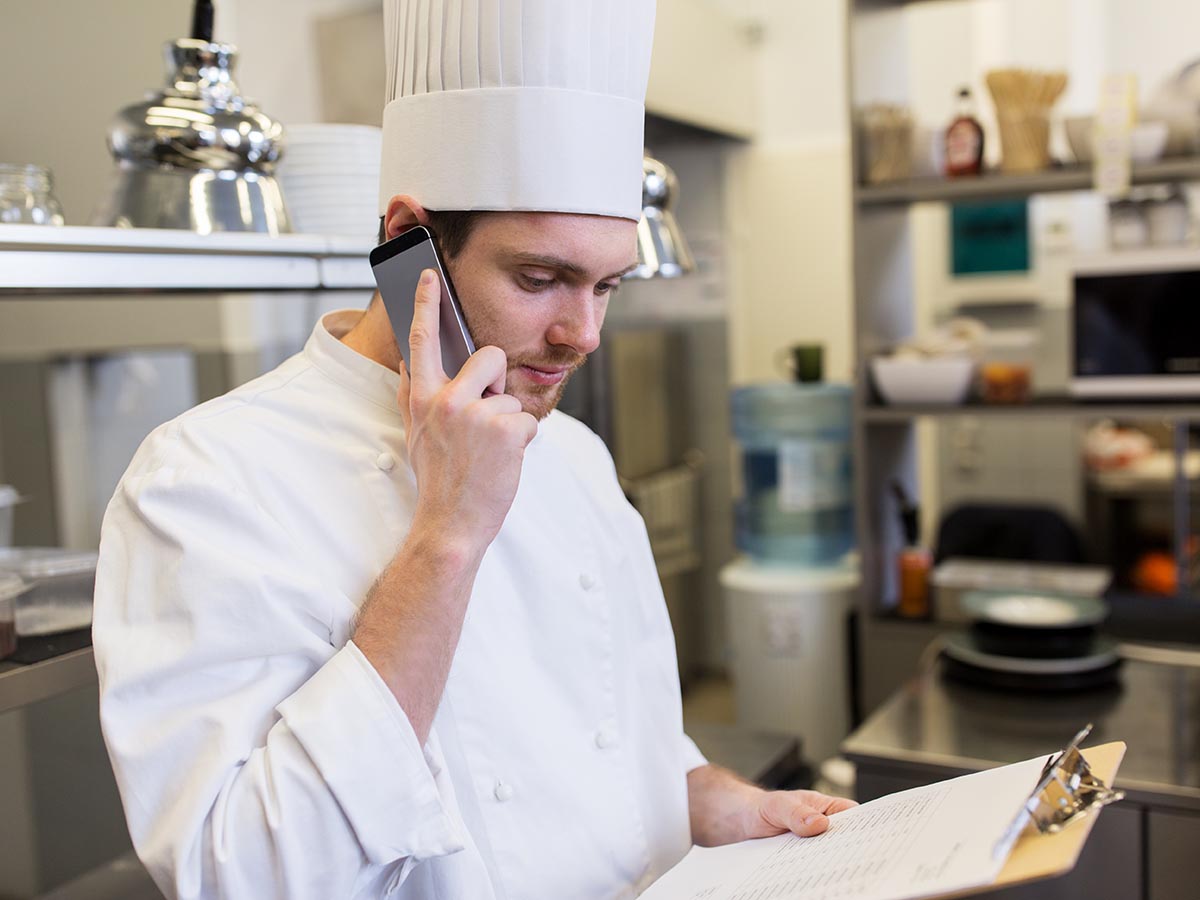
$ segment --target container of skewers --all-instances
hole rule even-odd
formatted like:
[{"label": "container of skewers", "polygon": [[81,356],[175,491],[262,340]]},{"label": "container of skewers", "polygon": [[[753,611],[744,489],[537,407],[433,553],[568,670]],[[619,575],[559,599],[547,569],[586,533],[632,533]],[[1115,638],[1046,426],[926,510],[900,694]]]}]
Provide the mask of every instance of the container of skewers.
[{"label": "container of skewers", "polygon": [[1042,72],[1020,69],[1001,69],[987,72],[986,83],[994,103],[999,127],[1001,148],[1001,170],[1007,172],[1035,172],[1047,168],[1050,163],[1049,141],[1050,127],[1050,111],[1067,86],[1067,74],[1063,72]]}]

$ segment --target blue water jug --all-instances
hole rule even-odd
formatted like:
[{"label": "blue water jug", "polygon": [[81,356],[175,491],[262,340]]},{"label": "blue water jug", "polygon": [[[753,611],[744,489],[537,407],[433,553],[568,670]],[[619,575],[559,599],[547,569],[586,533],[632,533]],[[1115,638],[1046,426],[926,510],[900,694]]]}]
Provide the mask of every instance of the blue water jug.
[{"label": "blue water jug", "polygon": [[736,508],[738,546],[759,560],[826,565],[838,560],[854,547],[854,523],[851,442],[852,390],[848,385],[785,383],[736,388],[732,395],[733,432],[741,448],[744,495]]}]

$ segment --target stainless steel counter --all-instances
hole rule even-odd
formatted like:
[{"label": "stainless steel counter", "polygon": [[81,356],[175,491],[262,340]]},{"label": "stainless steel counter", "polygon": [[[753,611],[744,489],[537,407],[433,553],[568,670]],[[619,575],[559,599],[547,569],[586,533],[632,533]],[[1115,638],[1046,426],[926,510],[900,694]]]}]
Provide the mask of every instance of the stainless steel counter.
[{"label": "stainless steel counter", "polygon": [[77,688],[95,684],[97,677],[92,647],[74,650],[37,663],[22,665],[9,662],[0,662],[0,714],[72,691]]},{"label": "stainless steel counter", "polygon": [[1120,689],[1056,696],[994,692],[948,682],[935,669],[912,680],[883,705],[843,744],[843,753],[860,765],[918,767],[948,776],[1029,758],[1061,748],[1078,728],[1090,721],[1096,724],[1089,745],[1122,739],[1129,746],[1116,783],[1125,790],[1130,800],[1158,808],[1200,811],[1200,667],[1130,660],[1122,668]]}]

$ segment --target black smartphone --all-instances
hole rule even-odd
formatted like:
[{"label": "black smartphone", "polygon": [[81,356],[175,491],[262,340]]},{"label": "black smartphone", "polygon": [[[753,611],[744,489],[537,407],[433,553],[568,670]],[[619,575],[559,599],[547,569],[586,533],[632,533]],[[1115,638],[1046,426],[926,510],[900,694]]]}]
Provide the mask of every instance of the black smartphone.
[{"label": "black smartphone", "polygon": [[439,329],[442,363],[447,376],[453,378],[476,350],[445,267],[437,250],[433,233],[425,226],[415,226],[395,238],[377,246],[369,253],[370,264],[403,359],[411,372],[409,339],[415,304],[415,295],[421,274],[426,268],[437,272],[441,289]]}]

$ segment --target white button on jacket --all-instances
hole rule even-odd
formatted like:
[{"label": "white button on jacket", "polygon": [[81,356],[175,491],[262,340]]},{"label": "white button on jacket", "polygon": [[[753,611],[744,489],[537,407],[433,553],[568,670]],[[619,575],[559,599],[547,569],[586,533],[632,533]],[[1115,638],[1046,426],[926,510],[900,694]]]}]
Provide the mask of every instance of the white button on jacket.
[{"label": "white button on jacket", "polygon": [[[97,576],[94,635],[101,690],[101,719],[135,847],[169,898],[379,898],[395,887],[399,898],[604,898],[630,895],[681,858],[690,846],[685,772],[704,761],[683,733],[672,634],[642,521],[622,496],[607,450],[588,429],[558,412],[545,419],[527,452],[519,490],[504,527],[484,557],[448,682],[429,739],[421,747],[401,707],[350,639],[354,614],[409,528],[416,492],[396,404],[397,376],[338,342],[362,313],[326,315],[301,353],[267,375],[154,431],[131,463],[105,515]],[[596,752],[598,721],[621,736],[619,754]],[[593,573],[605,591],[580,592],[580,572]]]}]

